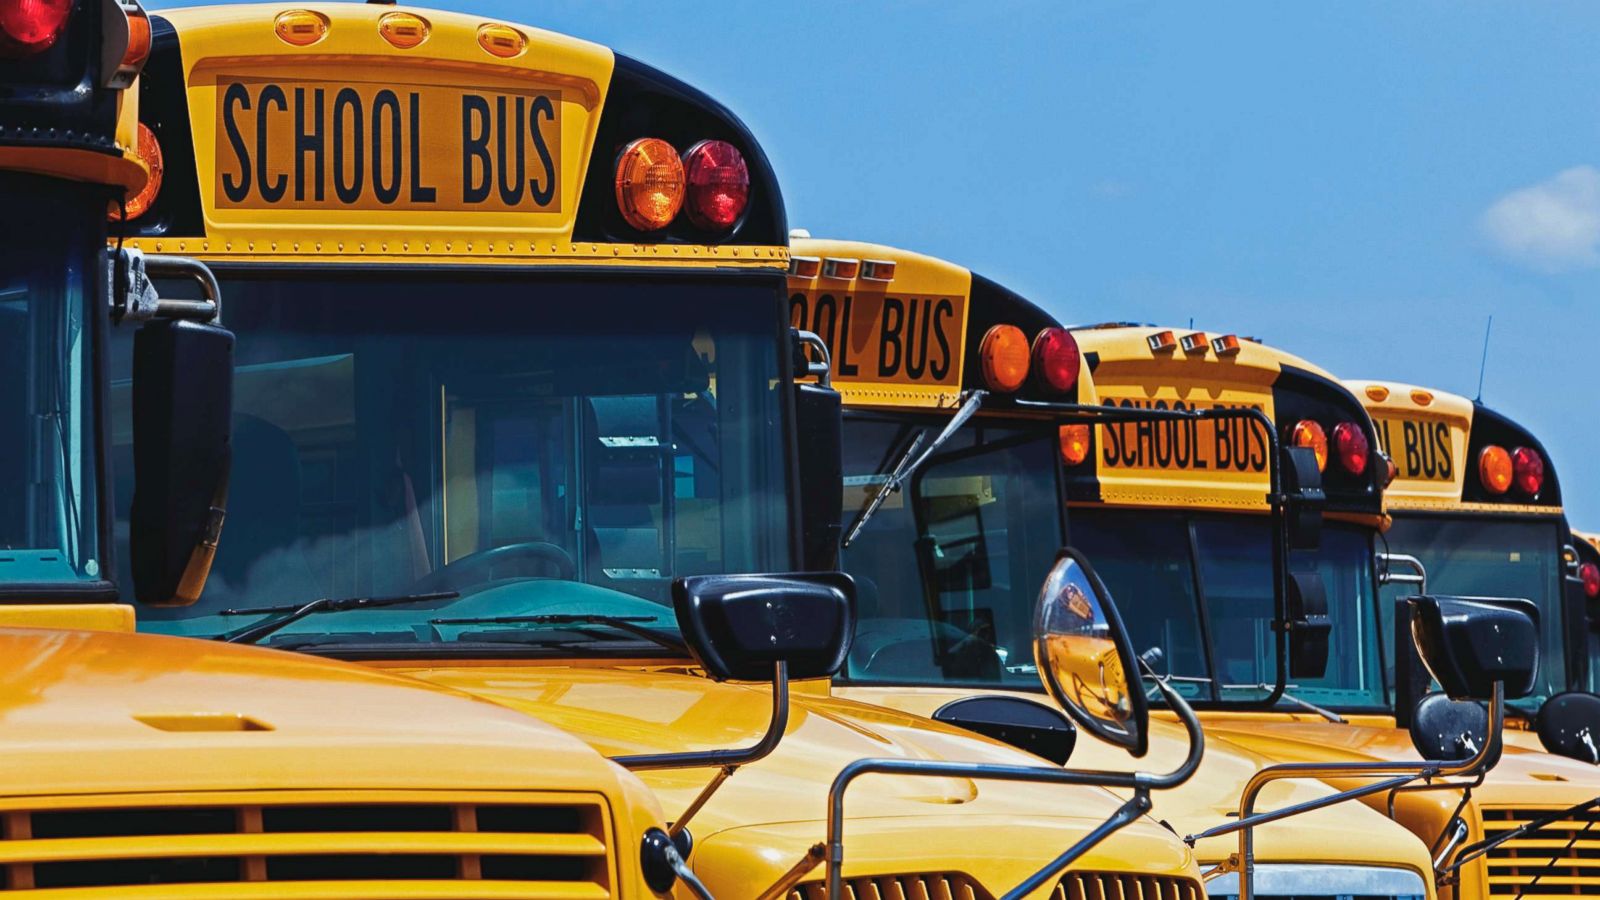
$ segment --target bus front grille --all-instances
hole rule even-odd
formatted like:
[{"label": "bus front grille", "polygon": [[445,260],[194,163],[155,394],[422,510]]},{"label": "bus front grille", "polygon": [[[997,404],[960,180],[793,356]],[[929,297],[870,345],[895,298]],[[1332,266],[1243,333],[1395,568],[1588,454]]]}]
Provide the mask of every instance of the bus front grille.
[{"label": "bus front grille", "polygon": [[[845,879],[842,892],[844,900],[992,900],[992,895],[970,877],[959,873],[932,873],[928,874],[865,876]],[[822,882],[813,882],[798,886],[788,894],[786,900],[826,900],[828,891]]]},{"label": "bus front grille", "polygon": [[161,898],[183,884],[183,897],[264,897],[291,884],[299,897],[390,898],[401,881],[407,897],[604,899],[613,897],[610,828],[603,797],[583,795],[457,795],[277,792],[261,795],[138,796],[125,798],[64,798],[23,808],[0,807],[0,893],[22,900],[35,894],[102,898]]},{"label": "bus front grille", "polygon": [[[1508,840],[1487,852],[1486,861],[1489,896],[1526,898],[1551,897],[1600,896],[1600,811],[1590,811],[1555,821],[1532,833]],[[1490,839],[1555,811],[1535,808],[1485,808],[1482,813],[1485,839]]]},{"label": "bus front grille", "polygon": [[1193,880],[1179,877],[1097,872],[1070,872],[1061,879],[1050,900],[1201,900],[1203,893],[1201,886]]}]

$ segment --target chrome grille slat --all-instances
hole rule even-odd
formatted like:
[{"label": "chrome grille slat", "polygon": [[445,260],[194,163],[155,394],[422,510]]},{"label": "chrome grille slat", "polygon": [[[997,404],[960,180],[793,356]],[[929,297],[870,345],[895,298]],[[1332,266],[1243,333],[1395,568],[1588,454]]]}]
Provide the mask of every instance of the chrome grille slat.
[{"label": "chrome grille slat", "polygon": [[[1548,824],[1531,836],[1511,839],[1489,851],[1485,859],[1489,897],[1515,897],[1520,892],[1524,898],[1600,896],[1600,811],[1590,811]],[[1487,807],[1481,811],[1485,839],[1491,839],[1554,811],[1534,808],[1503,808]]]},{"label": "chrome grille slat", "polygon": [[[992,896],[970,877],[960,873],[919,873],[915,874],[862,876],[844,879],[844,900],[993,900]],[[785,900],[827,900],[827,890],[822,882],[806,882],[790,891]]]}]

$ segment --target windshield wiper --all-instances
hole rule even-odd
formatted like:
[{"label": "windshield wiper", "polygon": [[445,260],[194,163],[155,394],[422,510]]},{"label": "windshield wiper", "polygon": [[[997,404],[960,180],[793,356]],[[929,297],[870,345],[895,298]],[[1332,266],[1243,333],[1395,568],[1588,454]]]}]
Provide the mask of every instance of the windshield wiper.
[{"label": "windshield wiper", "polygon": [[666,649],[685,654],[689,652],[685,642],[666,633],[643,627],[635,623],[659,621],[655,616],[621,616],[586,614],[539,614],[453,618],[439,618],[428,620],[433,625],[523,624],[546,625],[596,625],[609,627],[644,639]]},{"label": "windshield wiper", "polygon": [[[1333,723],[1343,724],[1347,721],[1339,714],[1288,693],[1288,688],[1293,686],[1286,686],[1284,691],[1280,693],[1279,698],[1295,707],[1314,713]],[[1227,689],[1272,691],[1274,685],[1263,683],[1257,684],[1222,684],[1223,689]]]},{"label": "windshield wiper", "polygon": [[384,607],[411,603],[460,598],[460,593],[454,590],[378,597],[324,598],[297,605],[282,605],[250,608],[226,609],[219,613],[224,616],[255,615],[279,612],[286,614],[278,618],[256,623],[234,631],[216,635],[213,639],[235,643],[254,643],[303,618],[318,613]]},{"label": "windshield wiper", "polygon": [[922,429],[901,456],[863,507],[841,541],[841,547],[848,547],[866,524],[892,493],[899,491],[904,481],[908,478],[959,430],[980,408],[988,392],[976,389],[967,393],[963,403],[946,425],[926,448],[922,447],[927,431]]}]

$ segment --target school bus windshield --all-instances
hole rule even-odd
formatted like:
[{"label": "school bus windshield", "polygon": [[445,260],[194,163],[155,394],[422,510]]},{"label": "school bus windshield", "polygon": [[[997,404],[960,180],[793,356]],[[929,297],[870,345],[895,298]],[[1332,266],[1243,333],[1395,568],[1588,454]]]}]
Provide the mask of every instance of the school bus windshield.
[{"label": "school bus windshield", "polygon": [[[1274,615],[1269,520],[1265,517],[1134,511],[1074,507],[1071,512],[1071,543],[1089,558],[1122,609],[1135,648],[1187,698],[1197,701],[1247,701],[1263,698],[1276,679],[1277,649],[1270,623]],[[1293,553],[1291,566],[1320,574],[1326,589],[1332,628],[1328,667],[1323,677],[1291,679],[1288,690],[1292,696],[1320,706],[1347,709],[1379,709],[1386,703],[1376,610],[1371,538],[1365,528],[1326,522],[1318,551]]]},{"label": "school bus windshield", "polygon": [[0,357],[6,361],[5,377],[0,380],[0,429],[9,437],[0,444],[0,592],[6,587],[103,581],[99,542],[97,473],[100,467],[94,415],[94,312],[86,308],[86,297],[96,296],[91,278],[103,277],[96,255],[104,253],[80,206],[24,202],[24,197],[37,197],[37,179],[0,175],[0,200],[14,200],[9,209],[27,208],[27,227],[14,229],[0,247]]},{"label": "school bus windshield", "polygon": [[[1532,710],[1550,696],[1561,691],[1566,655],[1563,633],[1561,548],[1565,537],[1558,519],[1524,520],[1404,513],[1397,513],[1385,537],[1391,551],[1417,557],[1424,566],[1429,594],[1521,598],[1535,603],[1540,614],[1541,661],[1535,695],[1512,702]],[[1397,597],[1416,592],[1414,587],[1388,586],[1383,591],[1383,620],[1385,639],[1392,642],[1393,602]]]},{"label": "school bus windshield", "polygon": [[[981,418],[961,428],[903,487],[887,498],[842,554],[842,566],[857,583],[858,624],[847,667],[847,679],[863,683],[1010,685],[1037,688],[1031,621],[1034,601],[1062,543],[1062,509],[1057,488],[1054,426],[1030,428],[987,424]],[[930,441],[945,421],[890,420],[853,414],[846,421],[844,448],[845,495],[843,521],[850,523],[920,431]]]},{"label": "school bus windshield", "polygon": [[261,620],[224,611],[336,598],[455,592],[459,597],[308,617],[272,636],[272,644],[338,651],[358,647],[576,646],[592,638],[638,642],[605,628],[556,630],[527,623],[437,623],[436,619],[555,615],[623,616],[653,631],[674,632],[669,585],[677,576],[724,571],[786,571],[790,560],[779,349],[783,335],[780,298],[768,282],[566,280],[498,273],[492,279],[408,273],[403,277],[256,278],[237,273],[224,279],[226,322],[237,334],[234,459],[225,536],[203,598],[192,608],[142,612],[142,626],[154,631],[215,635]]}]

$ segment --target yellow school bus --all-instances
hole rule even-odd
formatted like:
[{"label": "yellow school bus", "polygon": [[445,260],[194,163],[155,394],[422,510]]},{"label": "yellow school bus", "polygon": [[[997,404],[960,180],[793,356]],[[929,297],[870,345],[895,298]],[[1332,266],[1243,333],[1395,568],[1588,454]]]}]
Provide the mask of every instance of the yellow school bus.
[{"label": "yellow school bus", "polygon": [[[1529,599],[1541,610],[1542,666],[1541,690],[1520,702],[1525,723],[1552,727],[1571,714],[1572,696],[1546,708],[1543,702],[1569,692],[1594,692],[1588,606],[1600,593],[1600,570],[1568,526],[1557,469],[1542,444],[1525,426],[1486,405],[1449,392],[1392,382],[1350,380],[1345,384],[1365,402],[1395,475],[1385,494],[1385,508],[1393,522],[1384,535],[1388,551],[1413,558],[1430,592],[1459,594],[1475,584],[1478,592]],[[1538,749],[1534,729],[1523,729],[1511,737]],[[1595,762],[1585,746],[1579,758]]]},{"label": "yellow school bus", "polygon": [[[1481,731],[1469,716],[1442,730],[1404,727],[1417,696],[1400,692],[1385,676],[1408,644],[1384,641],[1378,553],[1385,552],[1383,491],[1388,475],[1373,427],[1360,400],[1327,373],[1302,359],[1237,333],[1111,325],[1073,330],[1094,377],[1084,402],[1124,408],[1249,407],[1272,421],[1272,434],[1257,426],[1117,424],[1095,428],[1090,453],[1066,475],[1073,543],[1094,558],[1112,591],[1149,602],[1131,627],[1161,673],[1184,683],[1208,727],[1277,762],[1382,762],[1472,753]],[[1367,802],[1409,828],[1431,849],[1441,895],[1463,897],[1559,894],[1581,889],[1589,875],[1582,852],[1567,844],[1587,812],[1562,813],[1600,794],[1600,772],[1571,760],[1518,748],[1510,740],[1496,768],[1472,790],[1400,791],[1367,797]],[[1271,516],[1271,445],[1297,448],[1280,484],[1283,516]],[[1421,672],[1406,652],[1406,672]],[[1425,724],[1443,708],[1425,708]]]},{"label": "yellow school bus", "polygon": [[[226,295],[225,320],[236,334],[233,468],[226,537],[197,602],[142,608],[140,630],[248,643],[363,664],[512,707],[577,736],[644,780],[667,813],[675,848],[716,896],[817,897],[830,780],[846,764],[864,756],[1005,763],[1036,759],[962,729],[796,687],[792,704],[775,688],[719,682],[674,621],[691,577],[830,567],[839,504],[802,472],[828,463],[826,395],[795,387],[796,345],[786,321],[784,283],[789,257],[781,194],[760,146],[733,114],[696,89],[608,49],[489,16],[379,5],[253,5],[177,9],[152,18],[154,45],[141,84],[141,118],[164,160],[165,183],[128,222],[126,244],[151,252],[195,254],[214,268]],[[854,895],[995,897],[1094,828],[1119,803],[1111,793],[1080,787],[1042,787],[951,778],[869,779],[851,796],[845,876]],[[1144,819],[1080,860],[1076,871],[1032,896],[1141,887],[1181,898],[1199,892],[1194,856],[1168,831]],[[109,438],[117,454],[135,437],[121,418]],[[415,728],[448,732],[452,723],[419,715]],[[111,347],[113,373],[125,365],[126,348]]]},{"label": "yellow school bus", "polygon": [[[205,275],[192,261],[109,253],[106,243],[108,208],[120,214],[161,175],[137,149],[137,95],[126,91],[149,50],[148,20],[137,2],[6,3],[0,10],[0,201],[19,223],[0,245],[0,341],[8,366],[0,397],[0,640],[0,760],[0,892],[15,898],[654,897],[638,847],[665,826],[659,804],[641,783],[577,739],[527,717],[453,692],[359,666],[254,648],[132,633],[134,580],[151,589],[203,583],[216,535],[208,530],[228,421],[210,414],[228,399],[230,335],[215,326],[218,295],[193,303],[152,293],[142,274]],[[139,446],[133,479],[139,492],[138,576],[116,576],[105,436],[110,435],[104,350],[112,334],[136,329]],[[165,470],[186,463],[180,484]],[[200,493],[198,510],[179,502]]]},{"label": "yellow school bus", "polygon": [[[846,403],[843,567],[857,582],[860,617],[846,668],[834,681],[834,695],[905,710],[997,733],[1059,763],[1127,767],[1126,757],[1085,733],[1066,758],[1036,703],[1021,700],[1037,690],[1031,617],[1036,584],[1068,536],[1083,533],[1061,503],[1066,468],[1082,462],[1089,450],[1087,424],[1061,425],[1048,405],[1093,396],[1094,359],[1082,357],[1072,336],[1039,307],[995,282],[951,263],[899,249],[860,242],[800,239],[791,243],[790,324],[818,333],[830,345],[833,382]],[[1361,804],[1343,804],[1262,828],[1256,842],[1256,893],[1260,896],[1434,896],[1428,849],[1409,832]],[[1219,823],[1266,759],[1233,743],[1208,734],[1205,761],[1191,783],[1156,798],[1153,814],[1187,836]],[[1202,866],[1212,872],[1208,893],[1228,897],[1237,891],[1237,877],[1223,871],[1236,843],[1218,837],[1197,844]],[[1185,741],[1181,730],[1170,724],[1151,733],[1151,755],[1159,760],[1181,758]],[[1330,794],[1326,785],[1286,782],[1266,799],[1273,808]],[[1136,635],[1155,602],[1148,595],[1118,594]]]}]

